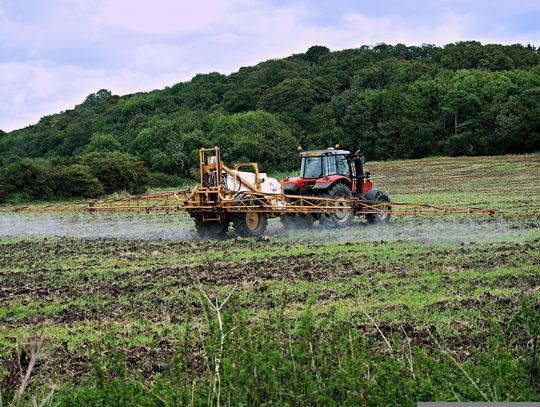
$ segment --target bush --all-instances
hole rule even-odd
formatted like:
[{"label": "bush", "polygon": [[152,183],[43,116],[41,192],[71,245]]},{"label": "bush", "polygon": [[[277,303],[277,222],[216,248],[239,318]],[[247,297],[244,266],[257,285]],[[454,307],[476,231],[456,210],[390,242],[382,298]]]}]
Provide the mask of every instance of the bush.
[{"label": "bush", "polygon": [[88,166],[92,175],[100,181],[104,188],[106,194],[124,190],[132,194],[138,194],[143,193],[146,189],[149,177],[146,169],[143,163],[131,155],[126,153],[114,152],[109,152],[105,153],[92,153],[81,157],[81,163]]},{"label": "bush", "polygon": [[52,185],[54,189],[54,195],[60,197],[95,197],[104,193],[104,188],[100,181],[94,176],[92,174],[89,167],[76,164],[77,165],[63,166],[50,166],[50,176]]},{"label": "bush", "polygon": [[0,177],[6,186],[6,190],[5,194],[14,193],[26,198],[39,199],[50,198],[53,194],[53,190],[47,170],[45,166],[38,164],[35,160],[29,159],[20,159],[4,168],[0,173]]},{"label": "bush", "polygon": [[68,198],[75,197],[93,197],[125,190],[133,194],[138,194],[144,192],[149,179],[147,171],[142,162],[129,154],[117,152],[97,152],[67,160],[51,159],[48,164],[29,159],[20,159],[0,170],[0,202],[4,201],[9,195],[17,195],[22,198],[39,199],[46,199],[54,197]]}]

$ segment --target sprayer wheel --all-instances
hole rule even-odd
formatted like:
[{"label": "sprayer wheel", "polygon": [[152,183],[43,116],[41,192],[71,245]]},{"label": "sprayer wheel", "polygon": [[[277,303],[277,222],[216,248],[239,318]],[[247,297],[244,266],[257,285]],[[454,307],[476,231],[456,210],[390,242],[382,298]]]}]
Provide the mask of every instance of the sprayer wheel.
[{"label": "sprayer wheel", "polygon": [[268,218],[266,213],[252,211],[252,212],[240,213],[233,223],[233,227],[237,235],[243,237],[260,237],[266,232]]},{"label": "sprayer wheel", "polygon": [[[237,235],[241,237],[261,237],[266,231],[268,220],[268,213],[260,212],[255,209],[253,210],[249,210],[245,212],[239,213],[233,222],[233,227]],[[234,199],[238,202],[234,205],[241,206],[245,205],[250,206],[263,206],[264,202],[260,199],[255,199],[247,194],[238,194]]]}]

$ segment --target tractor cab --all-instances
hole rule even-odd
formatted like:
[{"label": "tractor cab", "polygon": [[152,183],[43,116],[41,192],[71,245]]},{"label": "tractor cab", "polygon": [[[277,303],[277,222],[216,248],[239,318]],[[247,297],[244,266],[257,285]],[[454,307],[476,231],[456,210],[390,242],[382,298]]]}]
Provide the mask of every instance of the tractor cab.
[{"label": "tractor cab", "polygon": [[284,181],[284,191],[286,194],[307,195],[316,195],[324,192],[337,183],[343,184],[348,187],[354,196],[363,196],[371,187],[371,182],[369,179],[369,173],[364,173],[363,168],[364,159],[363,155],[358,152],[353,154],[349,151],[340,149],[337,145],[336,148],[328,148],[324,150],[320,150],[300,152],[301,163],[299,176],[288,178]]},{"label": "tractor cab", "polygon": [[301,165],[300,176],[305,179],[317,179],[331,175],[342,175],[350,178],[351,170],[350,163],[348,159],[350,153],[345,150],[339,150],[329,149],[322,152],[318,151],[303,153],[301,153]]}]

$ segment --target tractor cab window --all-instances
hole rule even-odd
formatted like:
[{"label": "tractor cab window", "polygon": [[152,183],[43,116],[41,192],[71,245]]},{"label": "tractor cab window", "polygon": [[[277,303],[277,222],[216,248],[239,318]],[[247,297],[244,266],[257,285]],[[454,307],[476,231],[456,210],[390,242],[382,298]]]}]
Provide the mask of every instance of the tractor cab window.
[{"label": "tractor cab window", "polygon": [[326,171],[325,175],[333,175],[338,173],[337,170],[337,165],[336,160],[334,155],[324,156]]},{"label": "tractor cab window", "polygon": [[336,158],[338,170],[338,174],[346,176],[350,176],[350,168],[348,160],[346,156],[342,155],[337,155]]},{"label": "tractor cab window", "polygon": [[350,170],[349,163],[346,156],[342,155],[330,155],[324,157],[325,168],[326,170],[325,175],[334,175],[338,174],[339,175],[350,176]]},{"label": "tractor cab window", "polygon": [[311,179],[320,178],[323,174],[322,157],[304,157],[302,161],[301,168],[301,174],[302,178]]}]

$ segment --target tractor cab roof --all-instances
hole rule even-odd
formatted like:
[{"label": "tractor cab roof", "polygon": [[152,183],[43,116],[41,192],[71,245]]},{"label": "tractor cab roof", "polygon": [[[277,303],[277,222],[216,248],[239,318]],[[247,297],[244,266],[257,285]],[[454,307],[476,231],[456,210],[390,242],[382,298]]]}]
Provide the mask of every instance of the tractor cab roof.
[{"label": "tractor cab roof", "polygon": [[351,154],[350,151],[346,150],[342,150],[331,148],[326,148],[328,149],[321,150],[317,150],[301,152],[300,155],[302,157],[314,157],[318,156],[335,155],[347,155]]}]

